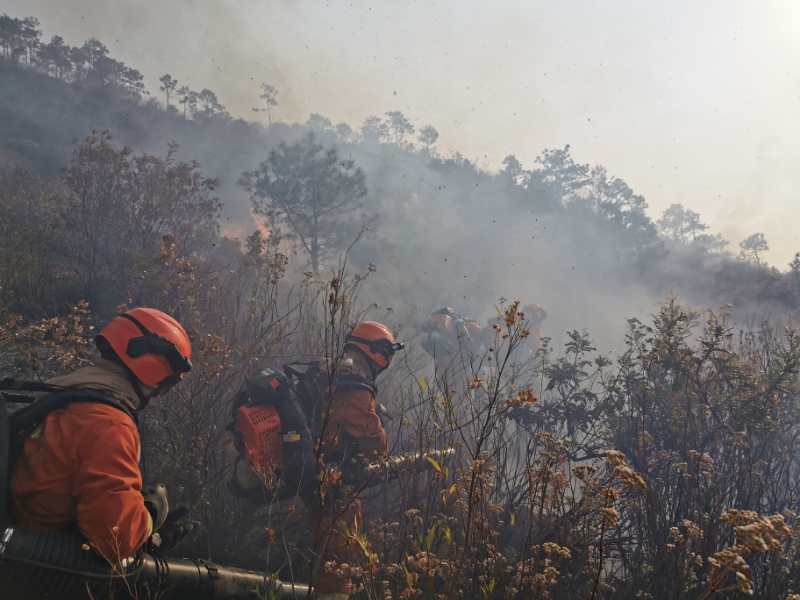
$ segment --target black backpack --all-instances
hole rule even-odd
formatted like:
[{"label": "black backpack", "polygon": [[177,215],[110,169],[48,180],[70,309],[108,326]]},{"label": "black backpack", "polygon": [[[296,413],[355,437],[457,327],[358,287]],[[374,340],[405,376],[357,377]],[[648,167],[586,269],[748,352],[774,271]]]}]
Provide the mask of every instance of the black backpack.
[{"label": "black backpack", "polygon": [[[0,382],[0,526],[11,525],[10,499],[13,468],[22,451],[25,440],[44,420],[51,412],[61,409],[74,402],[93,402],[111,406],[125,413],[137,424],[136,415],[126,406],[109,395],[96,390],[65,388],[44,383],[5,379]],[[22,405],[23,407],[14,411],[9,410],[11,405]],[[45,394],[37,399],[37,394]]]},{"label": "black backpack", "polygon": [[[297,494],[305,497],[313,487],[314,464],[313,444],[310,426],[310,415],[305,404],[301,390],[296,378],[288,369],[285,373],[270,368],[266,368],[247,378],[244,387],[235,397],[232,406],[232,418],[228,428],[231,432],[241,460],[245,450],[243,437],[236,427],[236,413],[242,406],[255,405],[272,406],[280,417],[284,465],[281,474],[281,486],[279,497],[290,497]],[[262,500],[266,497],[260,490],[256,496],[245,490],[240,490],[234,485],[230,488],[238,495]]]},{"label": "black backpack", "polygon": [[[324,373],[320,362],[296,362],[284,366],[284,370],[290,381],[299,405],[306,416],[310,429],[316,435],[320,434],[323,409],[329,398],[328,388],[331,384]],[[377,390],[376,385],[362,377],[348,372],[338,372],[332,383],[336,391],[355,390],[366,390],[376,396]],[[391,419],[384,406],[378,403],[376,408],[383,423],[384,418]]]},{"label": "black backpack", "polygon": [[[284,365],[282,371],[266,368],[247,378],[245,386],[235,397],[232,406],[232,418],[228,427],[241,458],[244,453],[244,445],[242,437],[235,427],[236,412],[241,406],[262,404],[274,407],[280,418],[283,440],[284,468],[281,475],[282,481],[279,497],[286,498],[296,495],[307,497],[313,490],[315,472],[314,439],[319,436],[322,428],[323,408],[329,398],[329,381],[320,362],[296,362]],[[367,390],[374,394],[377,392],[375,385],[361,377],[348,373],[338,373],[333,384],[336,390]],[[235,484],[229,487],[236,495],[262,501],[265,497],[260,489],[258,494],[238,489]],[[378,412],[381,420],[391,419],[383,406],[378,404]],[[327,457],[329,461],[343,460],[343,456],[333,453]],[[345,447],[356,446],[346,442]]]}]

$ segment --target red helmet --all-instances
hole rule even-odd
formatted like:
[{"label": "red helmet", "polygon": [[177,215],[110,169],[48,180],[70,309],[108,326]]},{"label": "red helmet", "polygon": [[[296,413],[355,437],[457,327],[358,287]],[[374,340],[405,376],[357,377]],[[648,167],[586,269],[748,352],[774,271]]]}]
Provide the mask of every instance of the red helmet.
[{"label": "red helmet", "polygon": [[157,309],[140,307],[121,314],[114,318],[101,330],[96,339],[97,345],[106,344],[142,384],[155,388],[171,386],[178,382],[183,374],[191,369],[191,342],[187,333],[180,323],[169,315]]},{"label": "red helmet", "polygon": [[393,333],[386,325],[372,321],[358,323],[346,340],[345,347],[352,346],[361,351],[374,364],[381,370],[387,368],[395,352],[403,348],[404,344],[396,342]]}]

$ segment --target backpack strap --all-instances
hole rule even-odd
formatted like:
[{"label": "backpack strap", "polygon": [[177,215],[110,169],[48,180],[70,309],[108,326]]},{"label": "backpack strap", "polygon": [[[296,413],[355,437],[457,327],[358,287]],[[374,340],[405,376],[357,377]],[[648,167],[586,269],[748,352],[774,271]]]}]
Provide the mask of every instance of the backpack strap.
[{"label": "backpack strap", "polygon": [[375,384],[364,377],[353,373],[342,373],[336,375],[335,382],[335,389],[337,392],[342,391],[368,391],[373,395],[377,395],[377,388]]},{"label": "backpack strap", "polygon": [[127,406],[110,395],[101,391],[89,389],[63,388],[58,388],[46,396],[15,412],[9,416],[10,428],[13,436],[26,435],[33,431],[50,413],[65,408],[68,404],[83,402],[89,402],[107,405],[123,412],[131,419],[138,428],[138,421],[134,412]]},{"label": "backpack strap", "polygon": [[[59,386],[43,382],[19,380],[11,378],[0,379],[0,390],[7,402],[16,403],[28,403],[26,407],[15,412],[9,416],[12,434],[25,433],[36,427],[49,413],[63,408],[72,403],[79,402],[92,402],[111,406],[125,413],[138,426],[138,421],[135,413],[127,406],[109,393],[93,389]],[[31,393],[47,393],[45,397],[37,399],[30,397]],[[6,391],[21,392],[27,392],[27,394],[5,394]]]},{"label": "backpack strap", "polygon": [[313,361],[311,362],[297,362],[284,365],[283,370],[290,377],[301,409],[312,431],[318,431],[320,416],[320,408],[326,395],[322,385],[320,362]]},{"label": "backpack strap", "polygon": [[56,392],[65,390],[66,388],[38,381],[19,380],[12,378],[5,378],[0,381],[0,391],[11,391],[36,392]]}]

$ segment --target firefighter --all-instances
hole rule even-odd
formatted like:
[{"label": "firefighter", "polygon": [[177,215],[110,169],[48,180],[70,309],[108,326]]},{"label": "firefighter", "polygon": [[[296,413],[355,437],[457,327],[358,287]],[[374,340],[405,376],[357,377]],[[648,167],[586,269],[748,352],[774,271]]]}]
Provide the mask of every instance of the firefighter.
[{"label": "firefighter", "polygon": [[385,454],[387,450],[387,437],[377,410],[376,391],[376,379],[389,365],[396,351],[403,348],[403,344],[397,343],[393,334],[387,326],[373,321],[365,321],[356,326],[346,340],[335,378],[335,387],[328,425],[325,432],[328,442],[336,439],[352,446],[362,454]]},{"label": "firefighter", "polygon": [[434,311],[422,327],[425,337],[423,344],[424,349],[438,361],[446,362],[454,357],[465,353],[473,355],[480,355],[484,349],[481,336],[481,327],[478,321],[460,315],[451,307],[447,306]]},{"label": "firefighter", "polygon": [[421,328],[424,334],[423,347],[434,359],[435,380],[450,394],[459,397],[464,394],[466,384],[473,376],[471,365],[472,359],[482,357],[486,351],[484,340],[484,333],[478,321],[462,316],[451,307],[444,307],[433,312]]},{"label": "firefighter", "polygon": [[[267,368],[248,378],[242,397],[234,401],[234,419],[230,426],[237,451],[231,484],[232,491],[257,502],[300,495],[309,508],[315,548],[318,553],[313,580],[318,596],[323,599],[347,598],[351,590],[348,578],[325,570],[325,562],[352,563],[358,561],[344,531],[363,521],[361,502],[324,474],[338,471],[351,488],[358,487],[358,471],[365,464],[386,455],[388,447],[387,436],[378,411],[376,379],[389,365],[395,352],[402,348],[389,328],[381,323],[366,321],[356,325],[345,341],[342,355],[333,373],[323,373],[318,363],[306,363],[302,373],[298,368],[299,363],[285,366],[286,375]],[[315,462],[312,447],[320,449],[320,460]],[[315,438],[320,444],[306,444],[305,440]],[[289,384],[287,375],[296,378],[296,385]]]},{"label": "firefighter", "polygon": [[[323,448],[325,461],[340,464],[345,471],[353,465],[369,462],[385,456],[388,450],[387,435],[378,412],[376,381],[380,374],[389,366],[396,351],[403,348],[386,325],[370,320],[358,324],[347,338],[334,379],[334,388],[327,421],[323,420]],[[351,590],[348,579],[325,571],[324,564],[329,561],[354,563],[358,558],[344,531],[352,531],[356,524],[363,524],[362,502],[356,497],[333,494],[319,500],[312,512],[315,545],[321,553],[315,580],[316,589],[321,599],[347,598]]]},{"label": "firefighter", "polygon": [[425,335],[423,342],[423,348],[433,357],[454,354],[458,349],[458,343],[456,333],[456,321],[460,318],[452,307],[446,306],[431,313],[430,317],[423,323],[422,330]]},{"label": "firefighter", "polygon": [[68,531],[78,529],[91,547],[110,563],[117,564],[134,555],[148,540],[159,541],[152,533],[161,526],[164,536],[173,535],[178,524],[167,515],[167,503],[164,488],[159,488],[146,498],[143,492],[140,465],[140,439],[135,416],[152,398],[170,390],[191,368],[191,342],[184,327],[168,314],[152,308],[134,308],[115,317],[101,330],[95,341],[101,358],[96,364],[49,380],[55,395],[68,393],[72,399],[47,415],[25,440],[12,471],[12,513],[16,526],[37,531]]}]

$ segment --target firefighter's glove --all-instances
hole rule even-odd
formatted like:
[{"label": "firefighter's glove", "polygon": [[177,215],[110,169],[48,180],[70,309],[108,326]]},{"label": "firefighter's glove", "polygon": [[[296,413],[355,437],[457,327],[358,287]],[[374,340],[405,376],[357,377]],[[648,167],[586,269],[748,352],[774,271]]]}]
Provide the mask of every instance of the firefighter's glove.
[{"label": "firefighter's glove", "polygon": [[154,532],[159,531],[165,523],[169,514],[169,506],[166,487],[162,482],[154,486],[143,489],[144,503],[150,514],[152,519]]},{"label": "firefighter's glove", "polygon": [[168,551],[176,546],[185,538],[194,534],[199,528],[199,522],[186,518],[189,510],[185,507],[179,507],[170,513],[160,529],[151,536],[149,547],[150,551],[157,554],[161,554]]}]

